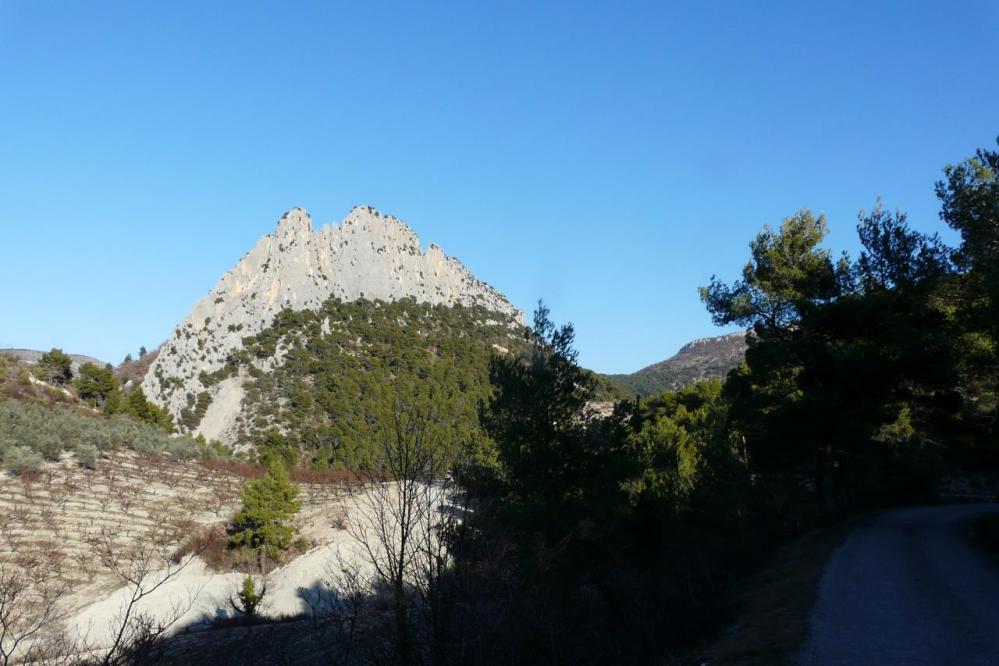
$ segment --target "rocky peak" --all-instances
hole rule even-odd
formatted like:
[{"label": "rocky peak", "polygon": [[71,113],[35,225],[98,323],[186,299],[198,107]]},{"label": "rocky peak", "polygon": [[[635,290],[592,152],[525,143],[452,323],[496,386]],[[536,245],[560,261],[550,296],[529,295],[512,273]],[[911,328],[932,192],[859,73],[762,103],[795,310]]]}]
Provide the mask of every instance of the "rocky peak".
[{"label": "rocky peak", "polygon": [[242,339],[267,327],[281,309],[316,309],[331,296],[346,301],[361,299],[392,301],[409,297],[419,302],[448,306],[477,305],[496,312],[522,319],[522,314],[496,289],[475,278],[463,265],[432,243],[425,253],[415,232],[397,217],[384,215],[370,206],[354,206],[340,225],[332,224],[315,231],[309,214],[303,208],[293,208],[282,216],[272,234],[265,235],[231,270],[224,274],[207,296],[197,303],[186,319],[176,328],[143,380],[143,388],[151,400],[166,408],[177,418],[203,391],[217,391],[202,384],[201,375],[222,369],[229,354],[242,346]]},{"label": "rocky peak", "polygon": [[298,208],[294,208],[283,215],[278,222],[272,237],[282,243],[290,243],[299,238],[304,239],[312,235],[313,231],[311,216],[304,209]]}]

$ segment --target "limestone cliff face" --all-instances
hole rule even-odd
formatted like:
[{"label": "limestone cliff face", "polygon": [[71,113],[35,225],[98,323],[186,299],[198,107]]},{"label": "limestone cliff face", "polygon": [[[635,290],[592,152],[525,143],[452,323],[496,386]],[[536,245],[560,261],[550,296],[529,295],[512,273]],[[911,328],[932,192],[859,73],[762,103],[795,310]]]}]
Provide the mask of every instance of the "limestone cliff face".
[{"label": "limestone cliff face", "polygon": [[[446,255],[438,246],[431,244],[425,253],[417,236],[406,224],[394,217],[383,215],[370,207],[354,207],[340,226],[326,226],[315,232],[308,212],[296,207],[281,218],[273,234],[266,235],[225,275],[174,331],[143,380],[142,387],[150,400],[168,409],[177,420],[195,395],[207,390],[213,396],[224,391],[225,403],[239,403],[238,387],[230,386],[236,378],[208,390],[198,376],[221,369],[230,353],[241,346],[243,338],[266,328],[281,309],[315,309],[331,296],[346,301],[361,299],[392,301],[410,296],[419,302],[449,306],[475,305],[519,318],[523,315],[498,291],[474,277],[459,261]],[[229,418],[213,404],[199,432],[224,440]]]}]

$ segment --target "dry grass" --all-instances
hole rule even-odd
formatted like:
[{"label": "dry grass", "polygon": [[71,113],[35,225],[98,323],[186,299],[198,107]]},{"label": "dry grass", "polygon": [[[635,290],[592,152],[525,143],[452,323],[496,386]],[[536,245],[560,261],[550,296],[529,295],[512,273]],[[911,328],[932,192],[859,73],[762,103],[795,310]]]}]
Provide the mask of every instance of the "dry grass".
[{"label": "dry grass", "polygon": [[[372,472],[362,472],[340,469],[327,469],[293,468],[289,473],[291,480],[299,484],[320,485],[351,485],[370,482],[374,480],[384,480],[384,475]],[[253,478],[262,478],[266,473],[267,468],[263,466],[229,459],[209,459],[199,462],[203,467],[215,471],[246,479]]]},{"label": "dry grass", "polygon": [[807,638],[810,616],[815,604],[823,571],[828,558],[844,541],[855,521],[850,521],[832,526],[814,529],[780,547],[763,569],[736,588],[727,610],[737,620],[719,635],[688,651],[678,663],[693,664],[764,666],[791,665]]},{"label": "dry grass", "polygon": [[[179,545],[170,556],[171,562],[179,563],[188,555],[197,554],[212,571],[221,572],[259,573],[261,566],[258,549],[243,546],[233,547],[229,541],[230,533],[225,524],[215,523],[194,528],[190,536]],[[268,570],[286,564],[308,551],[312,544],[302,536],[293,541],[278,561],[268,560],[267,565]]]},{"label": "dry grass", "polygon": [[158,348],[130,362],[123,362],[117,367],[115,371],[120,380],[124,383],[131,381],[136,385],[142,382],[150,367],[157,357],[159,352]]}]

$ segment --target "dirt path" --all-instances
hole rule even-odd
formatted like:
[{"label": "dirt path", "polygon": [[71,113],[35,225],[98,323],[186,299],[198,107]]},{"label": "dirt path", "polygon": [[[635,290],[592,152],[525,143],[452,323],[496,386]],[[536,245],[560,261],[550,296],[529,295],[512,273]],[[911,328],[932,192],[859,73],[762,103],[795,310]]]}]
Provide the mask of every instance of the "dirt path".
[{"label": "dirt path", "polygon": [[812,618],[808,641],[798,662],[807,666],[834,666],[842,664],[913,665],[959,664],[963,666],[999,664],[999,570],[974,545],[968,535],[968,523],[984,513],[999,512],[999,504],[976,504],[909,508],[881,513],[858,527],[828,561]]}]

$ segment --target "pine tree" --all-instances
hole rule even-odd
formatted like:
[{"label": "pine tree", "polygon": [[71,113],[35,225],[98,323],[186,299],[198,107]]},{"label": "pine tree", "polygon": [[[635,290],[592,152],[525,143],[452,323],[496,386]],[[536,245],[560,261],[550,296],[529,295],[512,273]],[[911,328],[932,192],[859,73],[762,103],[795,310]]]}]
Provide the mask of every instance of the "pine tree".
[{"label": "pine tree", "polygon": [[234,610],[243,615],[251,620],[259,615],[263,601],[267,591],[266,582],[258,592],[253,575],[246,575],[241,588],[237,593],[235,598],[230,598],[230,604]]},{"label": "pine tree", "polygon": [[235,532],[229,539],[233,545],[262,549],[269,558],[278,559],[283,551],[291,545],[296,534],[296,529],[291,523],[291,518],[300,508],[300,502],[296,499],[299,493],[299,486],[290,482],[287,470],[279,460],[273,460],[264,478],[248,480],[241,489],[242,510],[234,516]]},{"label": "pine tree", "polygon": [[103,368],[91,363],[85,363],[80,367],[79,376],[74,382],[81,399],[85,400],[99,407],[104,406],[111,394],[118,390],[118,381],[109,365]]},{"label": "pine tree", "polygon": [[72,362],[71,358],[60,349],[54,348],[48,352],[43,353],[38,363],[38,365],[44,373],[46,380],[55,385],[61,386],[69,382],[72,377],[71,366]]}]

